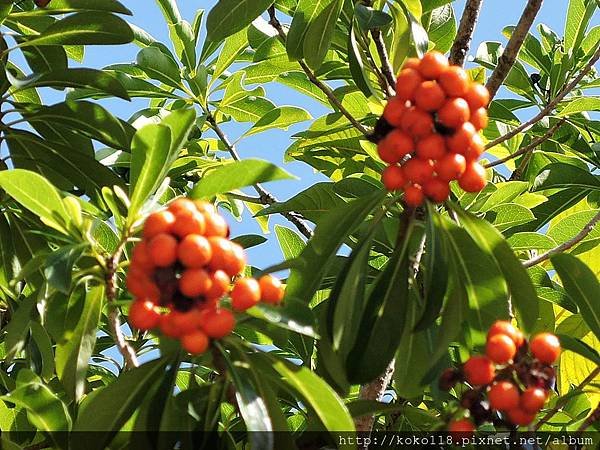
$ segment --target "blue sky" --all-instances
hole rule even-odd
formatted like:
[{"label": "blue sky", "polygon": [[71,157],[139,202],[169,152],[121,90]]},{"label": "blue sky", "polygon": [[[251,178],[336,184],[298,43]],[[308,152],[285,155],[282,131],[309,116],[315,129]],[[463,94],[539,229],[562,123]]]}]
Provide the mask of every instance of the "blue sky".
[{"label": "blue sky", "polygon": [[[299,163],[283,164],[283,153],[290,143],[290,136],[306,127],[307,123],[293,127],[287,131],[271,131],[245,139],[239,143],[238,148],[243,158],[254,157],[267,159],[281,165],[299,178],[299,180],[271,183],[266,186],[280,199],[287,199],[317,181],[325,179],[321,176],[313,173],[312,168]],[[517,22],[525,2],[521,0],[489,0],[484,2],[483,11],[475,33],[471,55],[475,51],[478,45],[485,40],[507,42],[501,32],[503,27]],[[129,20],[145,30],[162,42],[169,43],[167,26],[156,3],[151,0],[121,0],[134,14]],[[112,63],[135,61],[138,48],[134,44],[117,47],[87,47],[84,65],[90,67],[101,67]],[[328,112],[324,106],[280,85],[271,84],[265,86],[269,98],[279,105],[287,104],[305,108],[316,118]],[[566,13],[568,0],[553,0],[544,3],[536,23],[544,23],[561,35]],[[283,258],[275,240],[270,238],[268,242],[249,251],[250,263],[261,268],[277,262]],[[129,102],[118,100],[110,100],[102,103],[114,114],[125,119],[148,104],[146,100],[136,100]],[[177,0],[183,17],[191,22],[197,9],[202,8],[208,10],[215,4],[216,0]],[[237,223],[229,216],[233,236],[250,233],[262,234],[260,229],[247,213],[242,223]],[[230,136],[234,140],[247,128],[247,124],[243,125],[232,124],[225,127]],[[271,228],[277,223],[294,228],[282,217],[272,217]],[[456,14],[461,15],[464,4],[464,0],[454,2]],[[59,101],[59,97],[52,94],[47,100]],[[251,190],[247,190],[251,194],[255,193]]]}]

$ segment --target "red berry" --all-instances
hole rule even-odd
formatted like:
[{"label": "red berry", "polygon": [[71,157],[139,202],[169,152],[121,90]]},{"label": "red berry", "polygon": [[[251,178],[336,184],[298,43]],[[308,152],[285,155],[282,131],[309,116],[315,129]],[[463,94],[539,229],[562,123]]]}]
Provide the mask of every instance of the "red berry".
[{"label": "red berry", "polygon": [[471,83],[464,97],[468,104],[471,110],[475,110],[482,107],[487,107],[489,100],[489,92],[484,86],[477,83]]},{"label": "red berry", "polygon": [[535,418],[535,414],[529,413],[519,408],[514,408],[516,409],[509,410],[507,414],[509,421],[515,425],[522,426],[526,426],[530,424]]},{"label": "red berry", "polygon": [[561,348],[559,340],[556,336],[550,333],[542,333],[533,337],[533,338],[530,342],[530,349],[534,357],[543,363],[550,364],[554,363],[558,358],[561,352]]},{"label": "red berry", "polygon": [[203,269],[187,269],[182,274],[178,281],[179,291],[185,296],[193,298],[201,296],[208,292],[212,285],[212,282],[208,273]]},{"label": "red berry", "polygon": [[407,180],[413,183],[423,185],[427,181],[432,178],[433,174],[433,165],[432,161],[418,158],[412,158],[403,165],[403,171],[405,176]]},{"label": "red berry", "polygon": [[388,164],[394,164],[398,162],[406,155],[410,153],[414,150],[414,142],[410,136],[400,130],[394,130],[378,143],[378,152],[381,159]]},{"label": "red berry", "polygon": [[488,124],[488,115],[486,109],[482,107],[475,110],[471,111],[470,117],[470,121],[477,130],[481,130],[486,128]]},{"label": "red berry", "polygon": [[382,173],[382,181],[385,187],[389,191],[394,191],[402,189],[406,183],[406,179],[404,176],[402,168],[400,166],[392,165],[386,168]]},{"label": "red berry", "polygon": [[432,133],[434,129],[434,125],[433,120],[430,114],[422,110],[415,107],[411,107],[406,111],[401,120],[401,129],[414,137],[421,137],[426,136]]},{"label": "red berry", "polygon": [[469,192],[478,192],[482,190],[485,186],[487,182],[486,178],[485,169],[481,165],[476,162],[468,163],[464,172],[458,180],[459,185],[464,191]]},{"label": "red berry", "polygon": [[236,281],[230,294],[233,308],[238,311],[244,311],[256,305],[261,300],[261,291],[259,283],[254,278],[241,278]]},{"label": "red berry", "polygon": [[404,193],[404,202],[410,207],[414,208],[419,206],[423,204],[424,199],[424,195],[422,189],[417,185],[410,185],[405,188]]},{"label": "red berry", "polygon": [[196,234],[189,234],[178,244],[178,259],[183,265],[189,268],[201,268],[210,262],[212,255],[212,249],[208,240],[203,236]]},{"label": "red berry", "polygon": [[175,214],[185,211],[189,212],[193,212],[198,211],[193,201],[187,198],[181,197],[174,200],[170,203],[168,207],[169,211]]},{"label": "red berry", "polygon": [[148,239],[162,233],[169,233],[172,227],[175,222],[175,217],[170,211],[166,210],[165,211],[161,211],[150,214],[146,220],[143,231],[143,236]]},{"label": "red berry", "polygon": [[191,211],[186,209],[182,209],[175,213],[175,222],[172,226],[171,229],[173,233],[181,238],[183,238],[191,234],[202,235],[205,233],[206,227],[204,216],[196,210],[193,202],[191,204],[195,209]]},{"label": "red berry", "polygon": [[205,221],[205,237],[213,237],[211,236],[227,238],[229,234],[229,228],[224,218],[220,215],[216,213],[203,213]]},{"label": "red berry", "polygon": [[488,393],[488,397],[491,407],[496,410],[503,411],[511,410],[518,407],[519,405],[520,396],[518,388],[512,383],[507,381],[501,381],[493,384]]},{"label": "red berry", "polygon": [[216,339],[222,338],[230,334],[235,326],[235,319],[231,311],[224,309],[217,309],[213,310],[207,310],[204,317],[203,331],[210,337]]},{"label": "red berry", "polygon": [[424,78],[429,79],[437,79],[449,66],[448,59],[441,53],[436,51],[432,51],[425,54],[421,60],[419,67],[419,71]]},{"label": "red berry", "polygon": [[493,361],[498,364],[504,364],[513,359],[516,353],[516,346],[513,340],[509,336],[501,334],[493,335],[487,340],[486,349],[486,355]]},{"label": "red berry", "polygon": [[270,304],[279,304],[283,300],[284,294],[284,287],[279,279],[271,275],[263,275],[259,280],[260,289],[261,293],[261,301]]},{"label": "red berry", "polygon": [[416,152],[419,158],[424,159],[438,159],[445,155],[447,151],[444,138],[440,135],[435,133],[428,136],[424,137],[417,142],[416,148]]},{"label": "red berry", "polygon": [[391,125],[395,127],[400,127],[402,117],[404,113],[408,108],[406,105],[406,101],[398,97],[391,97],[388,102],[384,109],[383,116],[386,121]]},{"label": "red berry", "polygon": [[466,379],[470,384],[475,386],[488,384],[493,381],[495,374],[495,368],[493,362],[488,358],[484,356],[472,356],[464,365],[463,369]]},{"label": "red berry", "polygon": [[518,331],[510,322],[502,320],[498,320],[492,324],[488,331],[487,336],[488,341],[492,336],[500,334],[507,335],[517,344]]},{"label": "red berry", "polygon": [[423,78],[419,72],[419,71],[412,69],[408,68],[404,69],[398,74],[396,86],[396,93],[397,97],[403,100],[414,100],[414,95],[416,90],[420,85],[423,81]]},{"label": "red berry", "polygon": [[181,329],[178,323],[176,323],[177,319],[177,314],[181,314],[176,311],[171,311],[170,313],[161,316],[160,320],[159,327],[162,333],[166,336],[173,338],[177,338],[181,336],[185,330]]},{"label": "red berry", "polygon": [[414,95],[416,106],[425,111],[432,112],[440,108],[444,103],[446,99],[446,96],[443,90],[436,81],[424,81],[416,90]]},{"label": "red berry", "polygon": [[449,153],[435,163],[434,169],[437,177],[443,180],[450,181],[458,179],[464,172],[466,168],[466,159],[461,154],[453,153]]},{"label": "red berry", "polygon": [[455,420],[451,421],[448,425],[448,431],[454,434],[458,434],[465,437],[471,434],[475,431],[475,426],[470,420],[466,419],[461,419],[459,420]]},{"label": "red berry", "polygon": [[210,289],[206,292],[205,297],[211,299],[216,299],[220,298],[228,292],[231,281],[230,277],[227,273],[222,270],[216,270],[210,277],[211,281],[211,285]]},{"label": "red berry", "polygon": [[448,128],[456,129],[470,119],[470,112],[468,103],[463,98],[457,97],[448,100],[437,112],[437,119],[440,124]]},{"label": "red berry", "polygon": [[467,161],[476,161],[481,155],[485,150],[485,146],[481,137],[478,133],[472,136],[472,137],[470,142],[468,146],[463,148],[463,151],[459,152],[464,155]]},{"label": "red berry", "polygon": [[450,66],[440,74],[438,81],[448,96],[456,97],[465,95],[471,83],[465,70],[458,66]]},{"label": "red berry", "polygon": [[423,185],[423,190],[426,196],[436,203],[441,203],[445,201],[448,197],[450,193],[450,188],[447,181],[444,181],[437,178],[432,178]]},{"label": "red berry", "polygon": [[167,267],[173,265],[177,259],[177,253],[178,241],[170,234],[161,233],[151,239],[148,244],[148,252],[151,260],[155,266],[162,267]]},{"label": "red berry", "polygon": [[418,70],[420,64],[420,60],[418,58],[412,57],[406,59],[402,66],[402,70],[403,69],[409,68]]},{"label": "red berry", "polygon": [[522,410],[529,413],[536,413],[541,410],[545,403],[547,398],[547,394],[545,390],[535,387],[530,387],[525,390],[521,396],[519,405]]},{"label": "red berry", "polygon": [[155,309],[155,305],[149,301],[142,301],[136,300],[131,306],[128,317],[131,325],[136,328],[142,330],[148,330],[158,326],[160,319],[160,314]]},{"label": "red berry", "polygon": [[466,148],[470,145],[473,137],[477,132],[473,124],[469,122],[465,122],[455,130],[454,134],[447,139],[447,145],[449,149],[453,152],[462,154]]},{"label": "red berry", "polygon": [[202,354],[207,350],[209,344],[209,340],[206,334],[199,330],[197,330],[185,335],[181,339],[181,343],[183,348],[188,352],[193,355]]}]

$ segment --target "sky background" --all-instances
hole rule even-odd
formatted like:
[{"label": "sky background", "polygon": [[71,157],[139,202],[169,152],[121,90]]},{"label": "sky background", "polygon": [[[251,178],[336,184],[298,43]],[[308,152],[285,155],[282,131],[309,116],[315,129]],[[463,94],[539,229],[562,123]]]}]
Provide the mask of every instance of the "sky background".
[{"label": "sky background", "polygon": [[[310,122],[305,122],[286,131],[276,130],[265,132],[240,141],[237,148],[243,158],[255,157],[270,160],[297,176],[298,180],[269,183],[265,186],[280,200],[285,200],[318,181],[326,181],[325,177],[314,173],[312,168],[302,163],[283,163],[284,150],[291,144],[290,135],[307,128]],[[475,33],[470,55],[474,54],[480,43],[486,41],[507,42],[501,31],[504,26],[516,24],[526,2],[522,0],[488,0],[483,2],[483,9]],[[133,16],[125,18],[147,31],[158,40],[171,47],[166,23],[156,2],[152,0],[120,0],[133,12]],[[139,48],[134,44],[106,47],[86,47],[84,66],[99,68],[110,64],[135,61]],[[279,106],[292,105],[307,109],[313,117],[317,118],[331,111],[319,103],[284,86],[272,83],[265,86],[267,97]],[[568,0],[549,0],[544,3],[535,24],[544,23],[562,36]],[[249,262],[258,267],[265,267],[278,262],[283,258],[275,238],[266,243],[249,250]],[[127,119],[137,111],[147,106],[148,100],[136,99],[130,102],[119,100],[101,101],[116,116]],[[197,9],[209,10],[217,0],[177,0],[182,15],[189,23],[193,21]],[[233,236],[252,233],[263,234],[256,223],[247,212],[242,223],[237,223],[229,216]],[[235,140],[251,125],[230,123],[223,126],[231,139]],[[270,236],[274,236],[273,225],[279,224],[293,228],[282,216],[272,216],[270,224],[271,232]],[[464,6],[464,0],[453,2],[458,22]],[[62,100],[62,93],[56,92],[44,98],[51,103]],[[255,194],[250,188],[246,193]]]}]

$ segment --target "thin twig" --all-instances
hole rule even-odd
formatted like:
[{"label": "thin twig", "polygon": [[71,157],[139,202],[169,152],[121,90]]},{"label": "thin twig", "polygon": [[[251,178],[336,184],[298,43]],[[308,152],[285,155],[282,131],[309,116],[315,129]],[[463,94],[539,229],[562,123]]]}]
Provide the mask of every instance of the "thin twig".
[{"label": "thin twig", "polygon": [[[228,138],[227,136],[219,126],[211,111],[205,110],[207,116],[207,120],[211,125],[213,129],[228,151],[234,160],[239,161],[240,157],[235,147]],[[297,213],[291,212],[282,212],[281,214],[292,223],[296,226],[296,227],[306,238],[310,238],[313,233],[312,231],[299,216]],[[261,204],[270,205],[277,202],[277,200],[272,194],[257,183],[257,184],[252,185],[260,197],[257,199]]]},{"label": "thin twig", "polygon": [[493,161],[483,166],[486,168],[493,167],[504,163],[510,160],[518,157],[533,150],[542,143],[551,138],[558,129],[563,125],[566,120],[563,118],[553,126],[547,130],[547,132],[542,136],[535,139],[529,144],[523,147],[517,151],[503,158]]},{"label": "thin twig", "polygon": [[487,88],[490,93],[490,99],[494,97],[510,71],[515,62],[521,47],[541,7],[543,0],[528,0],[527,4],[500,58],[486,85]]},{"label": "thin twig", "polygon": [[453,45],[450,51],[450,55],[449,59],[452,64],[463,66],[467,55],[481,8],[483,0],[468,0],[464,9]]},{"label": "thin twig", "polygon": [[108,318],[110,328],[114,336],[118,350],[124,358],[125,368],[131,368],[138,367],[139,364],[135,350],[128,343],[122,331],[118,308],[115,304],[116,296],[117,276],[116,272],[122,253],[127,242],[127,238],[124,236],[113,255],[108,256],[105,261],[106,265],[106,274],[105,278],[106,288],[106,296],[108,300],[110,310]]},{"label": "thin twig", "polygon": [[579,432],[583,432],[584,431],[596,422],[600,420],[600,402],[593,411],[584,421],[578,429],[577,431]]},{"label": "thin twig", "polygon": [[[559,412],[559,410],[567,404],[571,397],[569,396],[564,396],[559,399],[554,407],[542,418],[538,421],[534,428],[534,431],[537,431],[542,425],[550,420],[553,416]],[[595,379],[600,373],[600,367],[597,367],[577,386],[575,390],[580,390]]]},{"label": "thin twig", "polygon": [[581,71],[576,78],[568,84],[535,116],[531,119],[496,139],[486,145],[486,150],[505,141],[513,137],[519,133],[529,128],[552,112],[559,102],[561,102],[565,96],[575,89],[579,83],[593,67],[600,57],[600,45],[592,57]]},{"label": "thin twig", "polygon": [[[335,95],[329,86],[318,79],[314,73],[303,60],[299,60],[298,63],[301,67],[311,82],[321,90],[329,100],[333,107],[337,109],[340,113],[346,117],[353,126],[365,136],[370,136],[370,131],[353,117],[351,113],[346,109]],[[277,18],[274,6],[272,6],[268,9],[270,18],[269,23],[278,33],[281,39],[285,42],[286,38],[286,35],[281,24]]]},{"label": "thin twig", "polygon": [[600,212],[598,212],[584,227],[576,236],[562,244],[538,256],[523,262],[523,265],[527,268],[531,267],[549,259],[552,256],[563,252],[571,248],[583,240],[594,228],[600,220]]},{"label": "thin twig", "polygon": [[394,75],[394,71],[390,61],[386,46],[380,29],[373,29],[371,32],[381,63],[381,71],[386,82],[387,95],[391,96],[395,94],[396,79]]}]

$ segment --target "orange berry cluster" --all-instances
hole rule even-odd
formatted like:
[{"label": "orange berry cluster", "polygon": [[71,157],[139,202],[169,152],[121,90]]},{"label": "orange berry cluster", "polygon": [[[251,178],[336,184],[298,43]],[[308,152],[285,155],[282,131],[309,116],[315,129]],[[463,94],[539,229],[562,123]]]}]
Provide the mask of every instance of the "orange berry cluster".
[{"label": "orange berry cluster", "polygon": [[449,65],[447,58],[439,52],[433,51],[424,55],[422,59],[408,58],[397,78],[396,96],[390,99],[376,128],[379,156],[388,165],[382,174],[382,181],[388,191],[403,190],[405,204],[414,207],[421,205],[426,197],[437,203],[445,201],[450,193],[449,183],[455,179],[465,192],[478,192],[486,185],[485,170],[477,161],[484,150],[484,143],[478,131],[486,127],[488,122],[487,109],[489,94],[485,87],[470,80],[467,74],[461,67]]},{"label": "orange berry cluster", "polygon": [[269,274],[258,279],[239,277],[246,265],[246,257],[242,247],[229,239],[229,228],[225,220],[210,203],[180,198],[170,203],[167,209],[152,213],[144,223],[143,238],[133,249],[130,268],[127,275],[127,288],[135,298],[129,313],[129,319],[132,326],[142,330],[159,328],[162,334],[180,340],[184,349],[193,354],[203,353],[208,347],[210,340],[223,338],[232,332],[236,322],[232,311],[220,303],[229,295],[233,310],[244,311],[262,301],[266,303],[280,304],[284,294],[282,282]]},{"label": "orange berry cluster", "polygon": [[471,356],[461,369],[447,369],[440,378],[440,388],[448,390],[460,381],[465,381],[472,387],[461,396],[461,407],[469,411],[471,419],[463,418],[451,421],[448,426],[449,431],[459,432],[474,431],[475,426],[485,422],[523,426],[529,425],[546,402],[548,393],[555,381],[555,372],[552,365],[560,355],[561,347],[557,337],[549,333],[539,333],[527,343],[522,332],[506,321],[497,321],[490,328],[487,337],[485,356]]}]

